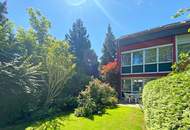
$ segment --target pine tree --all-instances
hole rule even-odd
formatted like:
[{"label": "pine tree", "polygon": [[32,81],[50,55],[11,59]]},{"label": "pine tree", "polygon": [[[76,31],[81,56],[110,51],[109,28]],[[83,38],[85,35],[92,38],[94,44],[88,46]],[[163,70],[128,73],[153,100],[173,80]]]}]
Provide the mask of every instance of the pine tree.
[{"label": "pine tree", "polygon": [[108,27],[105,40],[103,46],[103,54],[101,58],[101,65],[105,65],[109,63],[109,62],[113,62],[115,60],[116,56],[116,50],[115,37],[113,33],[112,34],[112,30],[110,25],[109,23]]},{"label": "pine tree", "polygon": [[6,18],[7,10],[7,3],[5,0],[4,2],[0,2],[0,25],[4,24],[8,19]]},{"label": "pine tree", "polygon": [[[97,76],[98,70],[98,62],[97,57],[95,53],[91,48],[91,43],[89,39],[89,36],[86,29],[83,24],[82,20],[81,19],[77,19],[75,23],[74,22],[72,28],[69,32],[69,34],[66,34],[66,39],[69,43],[71,47],[71,52],[75,55],[76,59],[76,65],[77,71],[82,72],[90,76]],[[93,71],[92,69],[93,67]]]},{"label": "pine tree", "polygon": [[13,30],[14,29],[11,22],[10,22],[6,16],[7,14],[7,5],[6,1],[4,2],[0,2],[0,62],[7,62],[13,59],[14,59],[15,55],[17,50],[16,49],[15,39],[14,35]]}]

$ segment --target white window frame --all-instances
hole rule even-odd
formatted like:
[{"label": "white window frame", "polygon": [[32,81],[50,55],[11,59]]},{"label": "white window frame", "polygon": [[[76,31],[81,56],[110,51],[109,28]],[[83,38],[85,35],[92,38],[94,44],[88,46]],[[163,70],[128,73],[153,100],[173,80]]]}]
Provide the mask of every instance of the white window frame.
[{"label": "white window frame", "polygon": [[[133,91],[133,82],[135,79],[139,79],[143,80],[143,86],[142,90],[144,88],[145,82],[146,79],[157,78],[159,77],[145,77],[147,78],[143,77],[140,77],[136,78],[126,78],[121,80],[129,80],[131,81],[130,84],[131,82],[130,87],[130,93],[137,93],[140,91]],[[124,86],[122,84],[122,92],[126,93],[124,90]],[[124,82],[125,82],[126,81],[124,81]]]},{"label": "white window frame", "polygon": [[[164,63],[168,63],[173,62],[173,43],[167,43],[169,44],[155,46],[151,47],[144,48],[133,50],[121,52],[121,55],[127,53],[131,53],[131,73],[123,73],[121,71],[121,75],[125,75],[136,74],[142,74],[157,73],[167,73],[171,72],[169,71],[160,72],[159,69],[159,64]],[[149,63],[152,64],[157,64],[157,72],[145,72],[145,64],[146,66],[145,59],[145,50],[149,49],[153,49],[156,48],[157,57],[156,58],[156,62],[154,63]],[[132,67],[137,65],[133,65],[133,52],[137,52],[139,51],[143,51],[143,64],[139,64],[139,65],[143,65],[143,72],[141,73],[132,73],[133,72]],[[171,61],[161,62],[159,62],[159,48],[166,47],[168,46],[171,46],[172,48],[172,57]],[[122,68],[123,67],[130,67],[128,66],[121,66],[121,70]]]}]

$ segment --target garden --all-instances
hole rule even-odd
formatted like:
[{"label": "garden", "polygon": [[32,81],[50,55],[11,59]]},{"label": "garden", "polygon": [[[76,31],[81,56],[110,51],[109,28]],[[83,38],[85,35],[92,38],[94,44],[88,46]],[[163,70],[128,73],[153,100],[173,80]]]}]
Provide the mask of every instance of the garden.
[{"label": "garden", "polygon": [[[15,24],[8,17],[7,1],[0,3],[0,129],[5,130],[98,130],[190,130],[190,124],[190,53],[183,53],[180,55],[179,62],[174,64],[171,73],[164,77],[148,82],[143,89],[142,98],[142,108],[137,105],[132,105],[120,104],[122,94],[120,90],[120,74],[118,62],[116,61],[117,53],[115,41],[115,37],[112,31],[111,25],[108,26],[102,50],[102,55],[99,62],[97,55],[92,47],[88,32],[82,20],[78,19],[74,22],[63,40],[50,33],[52,23],[39,10],[32,8],[27,9],[29,27],[15,27]],[[178,17],[189,11],[190,9],[179,10],[175,17]]]}]

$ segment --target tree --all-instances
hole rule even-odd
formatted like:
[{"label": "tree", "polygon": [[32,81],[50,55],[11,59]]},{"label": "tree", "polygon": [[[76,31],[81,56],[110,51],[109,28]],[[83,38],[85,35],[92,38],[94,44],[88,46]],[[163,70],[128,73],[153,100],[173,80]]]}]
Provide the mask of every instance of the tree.
[{"label": "tree", "polygon": [[4,24],[8,19],[6,17],[7,11],[7,7],[6,9],[7,5],[7,3],[5,0],[4,2],[0,2],[0,25]]},{"label": "tree", "polygon": [[6,2],[0,2],[0,61],[3,62],[8,62],[13,59],[14,59],[16,52],[16,48],[15,39],[13,31],[14,27],[13,29],[13,24],[6,18],[7,10],[6,6]]},{"label": "tree", "polygon": [[115,61],[113,62],[111,62],[107,64],[102,66],[101,71],[102,77],[104,81],[105,79],[105,82],[109,83],[117,92],[119,97],[121,96],[120,87],[120,76],[118,63]]},{"label": "tree", "polygon": [[74,72],[75,64],[73,64],[74,57],[73,56],[69,51],[69,45],[65,42],[54,39],[53,42],[48,48],[47,58],[46,61],[48,81],[48,93],[47,98],[46,105],[51,105],[59,95],[63,89],[68,80],[73,76]]},{"label": "tree", "polygon": [[23,58],[19,57],[21,58],[16,58],[10,62],[7,63],[3,62],[5,63],[0,62],[0,110],[1,108],[0,115],[0,121],[1,119],[0,126],[4,125],[9,122],[11,124],[16,120],[20,118],[27,118],[31,112],[35,111],[39,102],[39,96],[40,94],[38,89],[41,81],[38,79],[38,75],[39,77],[41,73],[40,70],[40,64],[38,65],[34,65],[30,62],[30,58]]},{"label": "tree", "polygon": [[101,58],[101,65],[104,65],[110,63],[108,62],[113,62],[115,60],[116,56],[116,50],[115,37],[113,33],[112,34],[112,30],[110,25],[109,23],[108,27],[105,40],[103,46],[103,54]]},{"label": "tree", "polygon": [[[190,8],[181,8],[183,9],[179,9],[173,17],[173,18],[177,18],[182,16],[183,15],[184,15],[189,12],[190,12]],[[190,14],[188,14],[188,17],[190,17]]]},{"label": "tree", "polygon": [[40,13],[41,12],[37,10],[33,10],[32,8],[29,8],[28,10],[29,18],[30,16],[29,20],[32,28],[33,28],[37,35],[38,44],[43,44],[45,43],[47,39],[46,39],[48,35],[48,31],[51,26],[51,24],[49,20],[47,20],[47,18]]},{"label": "tree", "polygon": [[[95,53],[91,48],[91,44],[89,38],[89,34],[88,36],[87,31],[83,24],[82,20],[81,19],[77,19],[75,23],[74,22],[72,28],[69,32],[69,34],[66,34],[66,39],[69,43],[71,47],[71,52],[75,55],[76,59],[75,61],[76,63],[77,71],[80,72],[84,73],[90,76],[97,76],[98,68],[98,64],[97,57]],[[93,67],[94,71],[91,71],[92,65]],[[91,73],[94,72],[96,73]]]},{"label": "tree", "polygon": [[118,92],[118,93],[120,97],[120,90],[119,85],[120,87],[119,70],[118,65],[116,61],[115,62],[116,54],[116,50],[115,37],[112,31],[110,24],[109,23],[108,27],[105,40],[103,46],[103,54],[101,58],[101,75],[103,80],[108,83]]}]

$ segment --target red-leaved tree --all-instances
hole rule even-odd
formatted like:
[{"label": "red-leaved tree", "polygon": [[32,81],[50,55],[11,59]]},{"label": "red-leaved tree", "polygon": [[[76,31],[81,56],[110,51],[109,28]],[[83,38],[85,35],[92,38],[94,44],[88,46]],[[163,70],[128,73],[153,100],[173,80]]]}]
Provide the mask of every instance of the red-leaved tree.
[{"label": "red-leaved tree", "polygon": [[119,72],[119,66],[117,62],[118,61],[112,61],[114,62],[110,62],[107,64],[102,66],[101,69],[101,74],[104,81],[108,83],[117,91],[118,95],[119,97],[121,93],[120,92],[120,80],[119,75],[120,77]]}]

